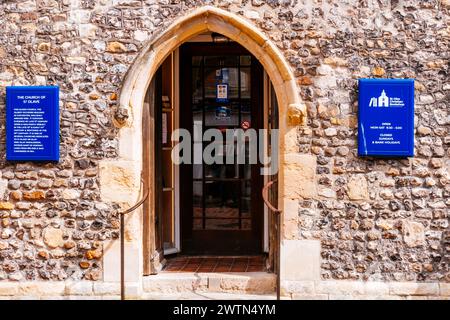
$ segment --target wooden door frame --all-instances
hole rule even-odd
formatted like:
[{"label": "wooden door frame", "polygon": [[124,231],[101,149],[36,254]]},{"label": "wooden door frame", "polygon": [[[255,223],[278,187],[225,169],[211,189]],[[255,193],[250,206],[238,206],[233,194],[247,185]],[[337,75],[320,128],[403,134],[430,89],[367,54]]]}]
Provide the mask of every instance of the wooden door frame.
[{"label": "wooden door frame", "polygon": [[[155,122],[155,111],[152,107],[156,102],[152,93],[156,90],[155,81],[152,81],[147,92],[143,113],[143,140],[144,144],[143,157],[143,175],[148,184],[150,191],[150,196],[144,205],[144,210],[150,214],[143,214],[144,230],[148,228],[157,231],[158,220],[161,221],[161,217],[156,216],[158,212],[156,202],[156,191],[155,187],[156,183],[155,157],[156,153],[151,151],[155,150],[155,131],[158,126]],[[144,232],[143,236],[144,252],[144,274],[154,274],[160,271],[164,262],[164,251],[163,247],[158,239],[158,232]],[[264,216],[261,220],[261,225],[257,228],[261,229],[261,252],[266,252],[270,254],[272,250],[271,227],[271,217],[265,212]],[[180,109],[179,104],[181,85],[180,79],[183,79],[181,68],[179,67],[174,70],[174,82],[177,82],[174,101],[175,107],[175,115],[178,124],[180,116]],[[261,66],[264,80],[263,86],[259,87],[261,91],[257,96],[264,97],[258,104],[264,105],[264,117],[266,117],[267,107],[270,102],[267,98],[270,93],[270,87],[267,81],[271,82]],[[174,237],[178,238],[176,250],[168,253],[170,254],[181,251],[181,244],[182,228],[181,215],[179,212],[175,222],[174,220],[176,233]],[[183,183],[177,173],[178,179],[175,184],[176,192]],[[238,54],[252,54],[247,51],[240,48],[235,52]],[[175,204],[177,211],[180,207],[179,196]],[[265,127],[265,119],[261,120],[260,128]],[[262,201],[257,201],[253,200],[252,203],[262,205]],[[175,57],[180,60],[181,54],[178,53]],[[260,213],[266,210],[259,209]],[[174,63],[179,65],[179,60]],[[207,44],[208,47],[214,44]],[[157,78],[158,72],[154,78]],[[179,165],[177,169],[179,172]]]},{"label": "wooden door frame", "polygon": [[143,146],[143,168],[142,172],[143,178],[149,189],[149,195],[143,206],[143,210],[149,214],[143,214],[143,220],[144,230],[154,230],[154,232],[143,232],[143,239],[144,275],[155,274],[160,271],[161,267],[160,262],[163,261],[163,255],[160,234],[161,236],[161,212],[157,209],[161,207],[158,195],[160,191],[157,187],[159,184],[160,175],[156,173],[158,169],[157,159],[159,155],[154,151],[158,151],[157,131],[161,124],[158,124],[158,115],[156,111],[162,102],[155,98],[160,90],[161,70],[156,73],[149,86],[147,92],[143,110],[143,122],[142,126]]}]

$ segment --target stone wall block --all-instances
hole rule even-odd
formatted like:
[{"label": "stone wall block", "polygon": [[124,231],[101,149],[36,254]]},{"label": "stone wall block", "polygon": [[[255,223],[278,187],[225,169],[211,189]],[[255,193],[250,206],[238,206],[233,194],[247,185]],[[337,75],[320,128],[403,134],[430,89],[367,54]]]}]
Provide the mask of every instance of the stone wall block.
[{"label": "stone wall block", "polygon": [[405,244],[409,247],[414,247],[423,246],[425,243],[425,230],[424,226],[420,222],[408,221],[403,221],[402,228],[403,237]]},{"label": "stone wall block", "polygon": [[54,228],[52,227],[48,227],[44,229],[43,234],[43,238],[44,242],[48,247],[53,248],[61,247],[64,245],[63,234],[63,230]]},{"label": "stone wall block", "polygon": [[440,296],[446,297],[450,297],[450,283],[441,283],[439,284],[440,292]]},{"label": "stone wall block", "polygon": [[306,107],[303,103],[303,105],[294,104],[290,104],[288,107],[287,113],[288,123],[289,126],[297,126],[304,125],[306,120],[306,116],[307,112],[306,111]]},{"label": "stone wall block", "polygon": [[104,201],[126,202],[132,203],[140,186],[140,164],[130,161],[104,161],[100,163],[99,171],[101,196]]},{"label": "stone wall block", "polygon": [[290,153],[285,155],[283,167],[284,173],[284,197],[292,199],[313,198],[317,196],[316,171],[317,162],[316,157],[311,155]]},{"label": "stone wall block", "polygon": [[69,282],[65,282],[65,289],[64,294],[67,295],[81,295],[79,296],[88,295],[93,295],[93,282],[89,281],[85,281],[73,282],[67,281]]},{"label": "stone wall block", "polygon": [[429,296],[439,295],[439,283],[422,283],[400,282],[393,282],[389,284],[390,288],[390,294],[397,295],[401,295],[408,296],[410,295]]},{"label": "stone wall block", "polygon": [[323,294],[327,294],[356,295],[365,295],[365,287],[363,282],[351,281],[340,281],[336,280],[334,281],[323,281],[317,282],[315,287],[317,293]]},{"label": "stone wall block", "polygon": [[347,192],[349,199],[354,200],[366,200],[369,198],[368,187],[367,179],[366,179],[365,175],[360,174],[358,175],[351,176],[348,182],[347,187]]},{"label": "stone wall block", "polygon": [[320,241],[316,240],[283,240],[281,248],[281,279],[289,281],[317,281],[320,277]]}]

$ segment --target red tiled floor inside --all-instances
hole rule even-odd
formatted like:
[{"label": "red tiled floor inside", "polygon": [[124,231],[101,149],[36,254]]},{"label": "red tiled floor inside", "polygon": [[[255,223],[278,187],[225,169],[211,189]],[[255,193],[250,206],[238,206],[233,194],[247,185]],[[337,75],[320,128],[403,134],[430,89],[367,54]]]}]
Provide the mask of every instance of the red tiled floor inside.
[{"label": "red tiled floor inside", "polygon": [[166,272],[263,272],[267,271],[265,265],[265,256],[216,257],[194,257],[180,256],[178,257],[168,258],[166,265],[163,270]]}]

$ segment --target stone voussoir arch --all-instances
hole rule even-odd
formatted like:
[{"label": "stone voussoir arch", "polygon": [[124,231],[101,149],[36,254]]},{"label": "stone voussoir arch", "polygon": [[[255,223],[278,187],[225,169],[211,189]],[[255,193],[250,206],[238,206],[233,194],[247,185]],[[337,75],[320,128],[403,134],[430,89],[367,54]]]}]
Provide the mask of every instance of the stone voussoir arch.
[{"label": "stone voussoir arch", "polygon": [[146,90],[157,69],[171,52],[183,43],[198,34],[209,31],[219,33],[239,43],[252,53],[261,63],[272,81],[277,97],[281,115],[289,108],[293,111],[288,113],[296,125],[305,124],[306,116],[305,106],[301,102],[293,73],[280,50],[272,43],[270,39],[255,26],[240,16],[212,6],[205,6],[194,10],[178,19],[162,32],[155,34],[146,44],[126,75],[119,96],[119,108],[128,115],[124,119],[113,118],[115,125],[120,128],[133,126],[138,114],[138,110],[142,107]]}]

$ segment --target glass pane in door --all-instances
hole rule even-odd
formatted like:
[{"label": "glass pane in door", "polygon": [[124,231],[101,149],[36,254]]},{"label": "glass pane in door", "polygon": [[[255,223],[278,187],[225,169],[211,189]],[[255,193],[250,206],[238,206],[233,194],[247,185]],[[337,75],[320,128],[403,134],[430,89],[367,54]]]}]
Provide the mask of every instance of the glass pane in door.
[{"label": "glass pane in door", "polygon": [[228,229],[239,230],[239,187],[235,181],[205,181],[205,216],[206,222],[205,229],[213,229],[217,230],[222,229]]},{"label": "glass pane in door", "polygon": [[[251,56],[247,55],[199,56],[192,57],[192,72],[193,130],[196,136],[200,136],[208,129],[216,129],[222,132],[224,141],[226,129],[240,129],[242,121],[251,121]],[[194,190],[194,199],[193,230],[251,230],[252,225],[251,214],[251,198],[250,165],[227,164],[225,156],[226,142],[222,141],[217,155],[222,159],[222,163],[205,164],[196,162],[193,166]],[[200,157],[205,149],[209,142],[203,142],[193,141],[194,158]],[[236,157],[237,148],[234,148],[234,157]]]}]

